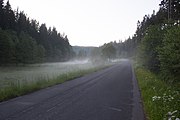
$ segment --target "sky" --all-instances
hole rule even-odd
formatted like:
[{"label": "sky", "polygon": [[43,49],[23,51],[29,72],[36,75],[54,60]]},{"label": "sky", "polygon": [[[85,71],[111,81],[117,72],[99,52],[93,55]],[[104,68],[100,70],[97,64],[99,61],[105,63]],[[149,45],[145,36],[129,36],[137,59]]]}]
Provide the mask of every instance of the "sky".
[{"label": "sky", "polygon": [[14,11],[18,7],[20,11],[24,11],[30,19],[36,19],[41,24],[46,22],[47,27],[56,27],[57,31],[61,33],[61,34],[65,33],[68,37],[69,41],[71,45],[86,46],[100,46],[111,41],[115,41],[124,40],[130,37],[135,33],[137,25],[137,21],[142,20],[144,15],[148,14],[152,14],[154,9],[157,12],[159,8],[159,4],[161,0],[9,0],[12,8]]}]

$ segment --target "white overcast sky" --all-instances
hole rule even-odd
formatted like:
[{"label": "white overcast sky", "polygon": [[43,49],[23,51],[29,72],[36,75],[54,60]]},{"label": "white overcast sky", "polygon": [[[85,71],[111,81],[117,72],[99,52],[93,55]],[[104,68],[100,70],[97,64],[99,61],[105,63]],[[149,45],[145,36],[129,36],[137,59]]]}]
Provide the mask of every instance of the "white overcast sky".
[{"label": "white overcast sky", "polygon": [[159,4],[161,0],[9,0],[13,10],[19,7],[19,10],[24,11],[30,18],[35,19],[41,23],[46,23],[47,27],[51,26],[55,26],[60,33],[65,33],[68,37],[71,45],[90,46],[99,46],[111,41],[115,41],[123,40],[134,34],[137,26],[137,21],[142,19],[145,14],[152,14],[154,9],[156,12],[159,8]]}]

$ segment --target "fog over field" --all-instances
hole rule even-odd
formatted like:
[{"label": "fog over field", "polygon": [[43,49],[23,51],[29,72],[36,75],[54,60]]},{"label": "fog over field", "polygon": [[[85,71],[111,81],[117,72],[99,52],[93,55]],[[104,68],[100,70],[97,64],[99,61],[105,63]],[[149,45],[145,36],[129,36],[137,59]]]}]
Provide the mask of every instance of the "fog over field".
[{"label": "fog over field", "polygon": [[24,66],[12,67],[0,67],[0,85],[1,87],[8,84],[12,82],[31,82],[39,80],[45,80],[55,78],[60,75],[75,71],[84,70],[92,68],[93,68],[97,65],[92,64],[89,60],[81,60],[83,61],[73,60],[75,61],[63,62],[52,63],[34,64]]}]

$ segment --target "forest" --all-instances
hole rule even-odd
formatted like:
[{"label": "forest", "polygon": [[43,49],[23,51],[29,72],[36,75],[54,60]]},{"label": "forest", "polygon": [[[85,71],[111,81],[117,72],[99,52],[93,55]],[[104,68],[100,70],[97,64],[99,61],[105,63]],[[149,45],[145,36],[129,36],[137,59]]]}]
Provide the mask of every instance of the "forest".
[{"label": "forest", "polygon": [[11,64],[28,64],[32,63],[49,62],[54,62],[65,61],[69,60],[72,56],[73,55],[73,51],[68,39],[67,35],[61,34],[57,31],[55,27],[51,28],[51,27],[47,28],[46,24],[41,24],[40,26],[39,22],[34,19],[31,19],[22,11],[17,10],[13,11],[9,2],[4,3],[4,0],[0,0],[0,65]]},{"label": "forest", "polygon": [[[179,96],[180,91],[179,87],[180,83],[180,0],[160,0],[159,9],[158,11],[152,11],[152,14],[145,15],[142,20],[137,21],[137,27],[134,34],[124,41],[122,40],[110,42],[98,47],[93,47],[71,46],[67,35],[58,32],[55,27],[47,27],[45,23],[41,24],[36,20],[28,17],[23,11],[18,11],[20,9],[12,10],[9,0],[0,0],[0,102],[48,87],[47,95],[51,92],[50,87],[64,82],[69,81],[64,88],[68,89],[69,95],[63,99],[63,101],[72,97],[75,101],[82,99],[84,94],[88,94],[91,89],[95,90],[96,87],[100,86],[97,90],[103,89],[104,95],[111,92],[116,93],[120,92],[132,97],[128,101],[134,101],[126,105],[132,105],[132,110],[136,107],[136,103],[132,103],[137,99],[138,105],[139,104],[143,104],[143,108],[144,114],[148,120],[172,120],[179,120],[180,116]],[[121,89],[114,89],[118,82],[114,82],[114,79],[118,78],[118,81],[123,80],[119,85],[127,82],[126,76],[131,82],[127,83],[132,85],[132,91],[128,86],[129,92],[124,90],[125,86],[116,87]],[[137,94],[133,94],[135,89],[134,84],[135,78],[137,80],[139,88],[137,88],[141,98],[137,98]],[[48,101],[52,98],[55,103],[59,99],[58,95],[63,95],[58,92],[54,97],[48,97]],[[108,71],[113,69],[109,68],[102,72],[101,70],[116,64],[119,64],[114,71]],[[126,69],[123,63],[124,58],[128,58],[130,62]],[[75,97],[75,93],[70,91],[77,90],[81,95]],[[109,109],[110,110],[121,112],[125,110],[113,108]],[[107,85],[105,83],[103,78],[108,76],[109,81]],[[59,110],[61,104],[60,102],[57,109],[54,109],[54,104],[52,104],[54,110]],[[70,83],[69,80],[73,80],[76,79],[74,83]],[[118,66],[123,67],[119,72],[118,70]],[[89,80],[84,80],[86,74]],[[17,106],[26,104],[20,102]],[[110,73],[116,73],[120,75],[118,76]],[[82,79],[84,82],[77,84]],[[99,84],[101,80],[103,81],[103,84]],[[123,72],[130,70],[130,73]],[[8,118],[15,118],[13,115]],[[75,87],[70,86],[75,83]],[[104,100],[108,100],[103,95]],[[43,105],[47,101],[43,100]],[[51,107],[49,103],[47,108]],[[91,99],[94,101],[100,101],[98,100]],[[114,84],[109,84],[111,81]],[[68,86],[72,87],[69,90]],[[8,109],[4,111],[9,111],[9,106]],[[32,110],[37,110],[36,107]],[[28,104],[29,108],[32,106]],[[119,101],[117,98],[115,101]],[[72,107],[70,111],[73,111]],[[97,75],[95,75],[98,70]],[[38,116],[40,115],[38,111]]]},{"label": "forest", "polygon": [[[137,21],[137,27],[136,31],[133,36],[124,41],[106,43],[98,48],[94,48],[91,53],[91,57],[93,61],[97,61],[100,59],[108,59],[106,60],[117,58],[132,58],[138,61],[143,66],[155,73],[160,73],[164,78],[168,80],[171,78],[171,82],[177,81],[180,76],[180,10],[180,4],[179,0],[161,0],[161,3],[159,5],[159,9],[157,12],[153,11],[152,15],[145,15],[142,21]],[[22,11],[17,10],[13,11],[9,2],[4,3],[4,0],[0,0],[0,61],[0,65],[9,64],[25,64],[45,62],[53,62],[66,61],[75,56],[75,54],[83,56],[88,56],[82,54],[86,52],[81,51],[81,54],[73,52],[73,49],[69,42],[67,35],[61,34],[57,31],[55,27],[51,28],[52,27],[47,28],[45,23],[40,25],[38,21],[31,19]]]},{"label": "forest", "polygon": [[123,57],[135,59],[135,61],[139,61],[140,64],[146,68],[153,72],[161,75],[166,81],[171,82],[175,82],[179,80],[180,76],[180,1],[178,0],[171,0],[171,4],[169,0],[162,0],[160,4],[159,5],[159,11],[155,12],[155,11],[150,15],[146,15],[144,16],[142,21],[138,21],[137,24],[137,29],[134,35],[123,42],[119,40],[119,43],[113,42],[108,43],[103,45],[102,48],[104,48],[108,46],[110,46],[115,49],[116,52],[112,52],[116,55],[110,57]]}]

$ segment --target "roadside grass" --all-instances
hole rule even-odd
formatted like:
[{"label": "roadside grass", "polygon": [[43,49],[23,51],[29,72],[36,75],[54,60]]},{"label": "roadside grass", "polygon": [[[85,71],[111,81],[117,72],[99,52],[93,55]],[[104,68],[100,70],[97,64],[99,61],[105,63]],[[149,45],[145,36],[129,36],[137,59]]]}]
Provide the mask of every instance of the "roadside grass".
[{"label": "roadside grass", "polygon": [[154,74],[146,69],[141,67],[135,67],[136,75],[140,88],[143,101],[144,107],[146,114],[148,120],[180,120],[177,118],[180,118],[180,85],[179,83],[175,84],[169,84],[162,80],[159,76]]},{"label": "roadside grass", "polygon": [[8,83],[8,86],[2,87],[0,89],[0,102],[13,98],[27,94],[41,89],[49,87],[55,85],[63,83],[63,82],[71,80],[85,75],[91,73],[98,71],[105,68],[109,67],[111,65],[106,65],[108,66],[101,66],[89,69],[83,70],[78,70],[73,72],[69,72],[65,74],[62,74],[58,76],[55,78],[51,79],[47,79],[41,78],[40,80],[28,82],[29,81],[15,81]]}]

